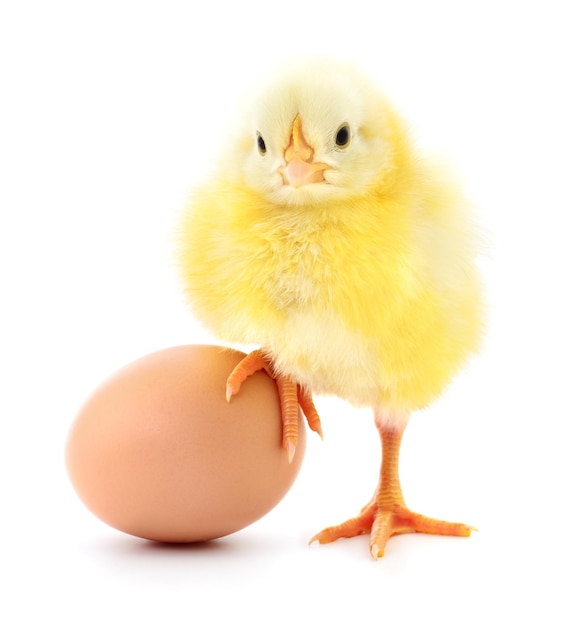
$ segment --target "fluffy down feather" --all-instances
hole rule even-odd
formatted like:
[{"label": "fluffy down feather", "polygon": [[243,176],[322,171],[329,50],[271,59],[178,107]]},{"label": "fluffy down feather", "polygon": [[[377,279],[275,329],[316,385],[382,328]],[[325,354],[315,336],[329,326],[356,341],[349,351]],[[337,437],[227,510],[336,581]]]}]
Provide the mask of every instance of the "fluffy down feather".
[{"label": "fluffy down feather", "polygon": [[[182,223],[179,243],[181,275],[189,302],[195,314],[224,342],[256,344],[268,352],[279,372],[310,388],[313,393],[338,395],[356,405],[376,406],[381,415],[399,416],[423,407],[436,398],[478,345],[482,327],[480,284],[474,265],[476,242],[465,197],[445,173],[418,153],[401,119],[365,78],[346,65],[316,62],[295,67],[276,77],[253,98],[253,107],[243,114],[238,133],[211,179],[195,191]],[[279,172],[295,116],[301,115],[303,133],[317,159],[328,165],[324,182],[295,188],[285,184]],[[334,140],[343,123],[349,126],[350,143],[342,148]],[[258,132],[264,143],[257,145]]]}]

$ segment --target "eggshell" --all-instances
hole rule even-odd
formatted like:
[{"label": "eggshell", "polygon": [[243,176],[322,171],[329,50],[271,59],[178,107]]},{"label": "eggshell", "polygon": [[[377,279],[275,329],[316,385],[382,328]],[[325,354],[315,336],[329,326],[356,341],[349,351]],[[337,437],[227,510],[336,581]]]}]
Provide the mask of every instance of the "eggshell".
[{"label": "eggshell", "polygon": [[258,372],[245,381],[239,393],[226,403],[225,386],[227,377],[244,353],[211,345],[187,345],[167,349],[147,355],[118,371],[97,389],[79,412],[69,432],[66,449],[67,471],[77,494],[91,512],[110,526],[132,535],[163,542],[193,542],[217,538],[244,528],[270,511],[286,494],[299,472],[305,452],[305,431],[301,414],[299,426],[299,443],[291,464],[281,443],[281,418],[276,383],[263,372]]}]

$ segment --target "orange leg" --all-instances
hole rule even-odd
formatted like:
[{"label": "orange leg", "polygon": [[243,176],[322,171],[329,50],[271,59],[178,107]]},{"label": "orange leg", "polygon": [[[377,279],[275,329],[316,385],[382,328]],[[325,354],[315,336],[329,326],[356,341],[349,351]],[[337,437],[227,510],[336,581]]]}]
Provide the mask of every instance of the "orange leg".
[{"label": "orange leg", "polygon": [[312,399],[311,393],[302,386],[292,381],[289,377],[275,374],[273,366],[268,357],[259,349],[248,354],[235,368],[227,379],[226,396],[227,402],[239,391],[244,380],[262,368],[272,378],[276,381],[280,400],[283,429],[282,444],[287,451],[290,463],[294,456],[298,439],[298,429],[299,405],[302,410],[310,427],[322,437],[320,420]]},{"label": "orange leg", "polygon": [[382,445],[382,457],[379,483],[373,499],[362,509],[359,515],[341,524],[327,528],[313,537],[310,542],[328,543],[341,538],[351,537],[363,534],[370,534],[370,553],[376,559],[383,556],[387,541],[392,535],[416,532],[455,536],[469,536],[473,528],[464,524],[443,521],[427,517],[409,510],[405,504],[401,490],[398,467],[400,446],[406,423],[396,428],[377,423]]}]

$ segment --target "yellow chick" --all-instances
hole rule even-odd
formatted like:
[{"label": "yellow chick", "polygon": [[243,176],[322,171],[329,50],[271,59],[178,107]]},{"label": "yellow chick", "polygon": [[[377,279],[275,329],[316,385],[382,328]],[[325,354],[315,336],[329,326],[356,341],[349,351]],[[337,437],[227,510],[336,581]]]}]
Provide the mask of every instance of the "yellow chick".
[{"label": "yellow chick", "polygon": [[375,559],[383,555],[388,538],[397,533],[416,532],[468,536],[471,526],[432,519],[408,510],[401,491],[398,468],[401,439],[410,415],[435,400],[478,346],[482,328],[481,286],[473,261],[478,250],[465,199],[453,183],[417,151],[402,120],[366,77],[350,66],[325,60],[291,66],[266,84],[243,115],[237,133],[214,178],[196,190],[181,226],[181,273],[193,312],[223,341],[261,346],[242,361],[227,381],[227,399],[236,393],[246,377],[263,367],[278,381],[284,423],[283,442],[291,459],[297,442],[297,417],[300,404],[311,428],[322,434],[311,394],[331,394],[347,400],[354,406],[372,406],[382,445],[381,475],[374,495],[357,517],[318,533],[311,541],[323,543],[360,534],[370,534],[370,551]]}]

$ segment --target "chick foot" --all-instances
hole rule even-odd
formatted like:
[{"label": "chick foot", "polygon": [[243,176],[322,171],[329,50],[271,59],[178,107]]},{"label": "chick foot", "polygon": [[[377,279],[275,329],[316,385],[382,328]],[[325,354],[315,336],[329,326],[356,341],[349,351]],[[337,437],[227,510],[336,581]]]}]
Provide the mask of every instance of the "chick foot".
[{"label": "chick foot", "polygon": [[273,363],[260,349],[247,354],[234,369],[227,379],[226,398],[229,403],[232,396],[237,394],[245,380],[256,372],[263,369],[276,382],[280,399],[282,422],[282,445],[287,451],[290,463],[293,459],[298,441],[298,430],[299,408],[301,408],[311,429],[323,437],[320,420],[310,392],[302,386],[292,381],[289,377],[275,374]]},{"label": "chick foot", "polygon": [[474,528],[461,523],[448,522],[430,518],[414,512],[407,508],[402,493],[398,471],[401,442],[408,419],[390,420],[375,419],[382,445],[382,455],[379,481],[375,494],[372,499],[361,511],[359,515],[341,524],[327,528],[313,537],[310,542],[328,543],[340,539],[370,533],[370,553],[376,559],[383,556],[388,539],[394,535],[414,532],[454,536],[469,536]]},{"label": "chick foot", "polygon": [[369,546],[371,555],[376,559],[383,556],[388,539],[394,535],[418,532],[422,533],[455,536],[469,536],[473,528],[464,524],[443,521],[424,516],[411,511],[403,503],[396,503],[392,505],[380,505],[376,501],[372,501],[362,509],[359,515],[341,524],[327,528],[317,534],[309,542],[317,541],[322,544],[329,543],[341,538],[347,538],[364,534],[370,534]]}]

